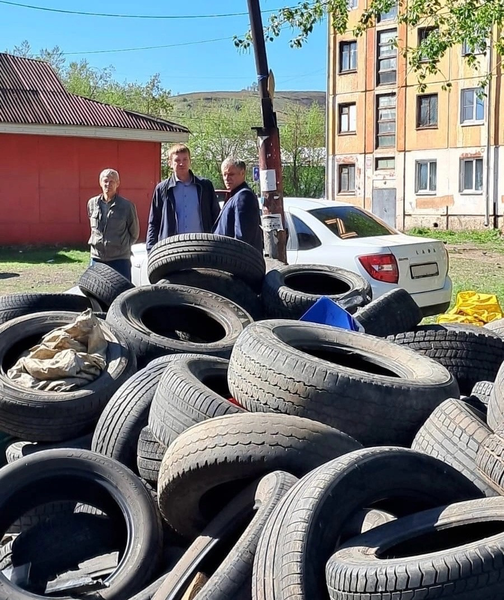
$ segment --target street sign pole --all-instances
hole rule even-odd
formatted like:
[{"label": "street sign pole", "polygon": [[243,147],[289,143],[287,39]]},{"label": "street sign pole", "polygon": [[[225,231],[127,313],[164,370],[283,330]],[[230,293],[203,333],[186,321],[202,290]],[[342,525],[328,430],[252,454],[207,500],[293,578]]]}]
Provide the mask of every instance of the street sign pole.
[{"label": "street sign pole", "polygon": [[266,255],[286,263],[286,233],[284,220],[282,172],[279,131],[277,125],[276,115],[273,109],[274,80],[272,72],[268,68],[261,12],[259,0],[248,0],[248,6],[258,81],[258,86],[260,97],[263,126],[255,128],[258,138],[259,162],[259,175],[261,194],[263,201],[263,223],[265,250]]}]

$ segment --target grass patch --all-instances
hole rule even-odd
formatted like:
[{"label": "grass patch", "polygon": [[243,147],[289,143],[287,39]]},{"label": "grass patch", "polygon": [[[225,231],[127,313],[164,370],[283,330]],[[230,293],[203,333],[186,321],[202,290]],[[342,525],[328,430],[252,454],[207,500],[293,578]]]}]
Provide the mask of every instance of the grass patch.
[{"label": "grass patch", "polygon": [[504,253],[504,240],[501,234],[500,230],[493,229],[479,230],[462,230],[458,231],[433,229],[416,227],[406,232],[410,235],[433,238],[444,242],[451,245],[466,244],[471,244],[477,247],[498,252]]},{"label": "grass patch", "polygon": [[75,286],[77,281],[89,264],[89,250],[82,247],[48,246],[25,246],[21,247],[0,247],[0,294],[31,292],[63,292]]},{"label": "grass patch", "polygon": [[22,247],[0,247],[0,268],[5,264],[21,264],[19,265],[52,263],[57,264],[70,264],[72,263],[85,264],[89,262],[89,250],[86,248],[73,248],[58,246],[27,246]]}]

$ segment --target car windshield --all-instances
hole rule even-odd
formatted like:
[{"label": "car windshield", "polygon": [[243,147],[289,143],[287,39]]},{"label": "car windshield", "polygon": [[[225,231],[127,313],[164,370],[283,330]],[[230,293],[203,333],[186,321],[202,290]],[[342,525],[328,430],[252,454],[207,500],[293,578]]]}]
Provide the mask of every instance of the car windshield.
[{"label": "car windshield", "polygon": [[375,236],[391,235],[397,233],[385,224],[373,216],[356,207],[350,206],[336,206],[314,209],[309,212],[326,226],[338,237],[342,239],[370,237]]}]

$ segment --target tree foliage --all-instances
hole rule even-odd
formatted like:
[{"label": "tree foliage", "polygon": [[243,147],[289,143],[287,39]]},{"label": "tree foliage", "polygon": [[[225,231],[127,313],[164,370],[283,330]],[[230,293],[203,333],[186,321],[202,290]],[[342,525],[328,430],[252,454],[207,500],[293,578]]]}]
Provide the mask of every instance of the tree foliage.
[{"label": "tree foliage", "polygon": [[114,77],[114,68],[110,66],[103,68],[92,67],[87,60],[73,61],[67,62],[62,50],[57,46],[51,49],[43,49],[37,54],[32,51],[29,42],[25,40],[18,46],[6,51],[18,56],[43,60],[51,65],[68,91],[94,100],[115,105],[125,109],[167,119],[172,109],[170,91],[163,88],[159,74],[153,74],[146,84],[126,82],[120,83]]},{"label": "tree foliage", "polygon": [[284,192],[286,196],[305,197],[319,197],[323,195],[325,184],[325,110],[315,103],[308,107],[292,103],[288,107],[279,126],[282,155]]},{"label": "tree foliage", "polygon": [[[257,136],[253,128],[261,125],[260,104],[258,98],[251,97],[241,100],[227,100],[216,102],[208,102],[200,101],[191,106],[184,105],[182,113],[173,115],[174,120],[187,126],[191,131],[189,143],[191,149],[192,163],[195,172],[212,180],[217,187],[223,186],[220,170],[221,162],[230,155],[245,161],[249,168],[258,164]],[[324,109],[317,104],[307,107],[300,104],[290,103],[279,117],[279,124],[283,171],[284,195],[317,197],[323,194],[325,177],[325,116]]]},{"label": "tree foliage", "polygon": [[[494,47],[498,55],[504,56],[504,36],[494,37],[495,28],[504,26],[504,0],[370,0],[352,30],[357,37],[377,23],[380,14],[385,13],[398,4],[397,23],[408,27],[425,26],[434,28],[433,32],[417,46],[408,47],[399,37],[396,41],[398,48],[407,59],[410,67],[416,74],[421,87],[425,87],[424,83],[428,74],[439,73],[439,64],[450,48],[465,43],[468,52],[465,56],[466,61],[474,68],[478,67],[477,55],[486,52],[490,45]],[[301,47],[306,41],[317,23],[328,17],[335,31],[341,34],[349,31],[349,19],[348,0],[313,0],[300,2],[296,6],[281,9],[271,15],[265,29],[266,38],[271,41],[280,35],[289,26],[294,33],[289,42],[292,47]],[[241,48],[248,48],[251,44],[251,35],[241,38],[235,37],[235,45]],[[484,86],[493,73],[482,72],[480,85]]]}]

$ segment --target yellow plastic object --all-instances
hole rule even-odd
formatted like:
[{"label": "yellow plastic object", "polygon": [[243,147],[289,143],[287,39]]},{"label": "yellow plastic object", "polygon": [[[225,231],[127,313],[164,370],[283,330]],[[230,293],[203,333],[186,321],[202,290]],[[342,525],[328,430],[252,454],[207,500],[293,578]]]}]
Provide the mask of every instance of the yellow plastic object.
[{"label": "yellow plastic object", "polygon": [[474,292],[476,291],[464,291],[458,293],[455,306],[446,313],[442,314],[437,317],[437,323],[446,323],[455,322],[472,324],[482,326],[491,321],[498,319],[503,318],[503,313],[496,295]]}]

